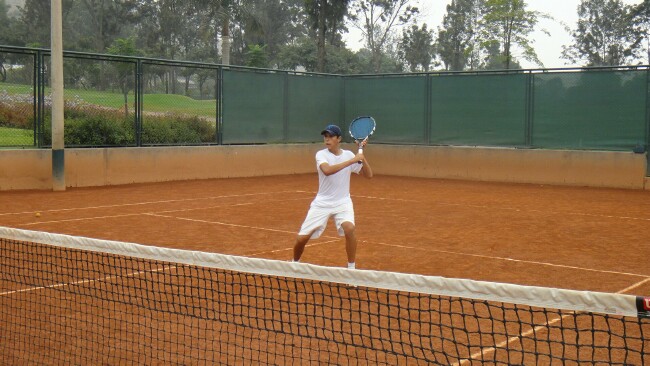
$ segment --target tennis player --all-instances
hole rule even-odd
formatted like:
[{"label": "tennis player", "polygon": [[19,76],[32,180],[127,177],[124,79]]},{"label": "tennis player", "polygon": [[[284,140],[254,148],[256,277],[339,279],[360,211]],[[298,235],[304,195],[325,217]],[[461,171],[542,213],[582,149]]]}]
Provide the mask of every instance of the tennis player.
[{"label": "tennis player", "polygon": [[319,179],[319,189],[317,195],[311,203],[309,210],[297,236],[294,247],[293,260],[298,263],[302,255],[305,247],[309,240],[319,238],[325,229],[329,218],[333,217],[339,235],[346,237],[346,250],[348,262],[348,268],[355,269],[355,263],[357,240],[355,234],[355,221],[353,205],[350,195],[350,181],[351,173],[361,174],[367,178],[372,178],[373,174],[371,167],[363,154],[357,154],[341,148],[342,134],[341,129],[335,125],[329,125],[321,132],[326,148],[317,152],[315,157]]}]

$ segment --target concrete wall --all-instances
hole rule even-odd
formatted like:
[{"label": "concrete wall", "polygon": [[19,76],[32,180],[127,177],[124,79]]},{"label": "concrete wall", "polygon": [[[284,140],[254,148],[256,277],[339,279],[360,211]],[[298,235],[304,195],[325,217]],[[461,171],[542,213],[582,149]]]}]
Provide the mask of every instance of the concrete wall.
[{"label": "concrete wall", "polygon": [[[493,148],[370,145],[366,153],[375,173],[383,175],[507,182],[643,189],[650,189],[650,182],[646,177],[646,155],[623,152],[536,150]],[[315,171],[314,153],[322,148],[322,144],[279,145],[126,148],[96,149],[65,149],[66,186],[71,187],[113,185],[146,182],[309,173]],[[0,155],[0,190],[31,189],[52,189],[51,150],[1,150]],[[351,144],[345,148],[356,150]]]},{"label": "concrete wall", "polygon": [[[73,187],[115,185],[147,182],[257,176],[307,173],[315,171],[314,153],[323,146],[319,144],[306,144],[302,145],[265,145],[186,147],[118,148],[66,149],[65,154],[66,186]],[[31,189],[52,189],[51,150],[0,150],[0,190]]]},{"label": "concrete wall", "polygon": [[384,145],[379,147],[371,146],[368,154],[372,154],[372,168],[382,174],[402,176],[489,181],[563,185],[643,189],[646,179],[646,154],[635,154],[631,152],[576,151],[497,148],[405,146],[394,146]]}]

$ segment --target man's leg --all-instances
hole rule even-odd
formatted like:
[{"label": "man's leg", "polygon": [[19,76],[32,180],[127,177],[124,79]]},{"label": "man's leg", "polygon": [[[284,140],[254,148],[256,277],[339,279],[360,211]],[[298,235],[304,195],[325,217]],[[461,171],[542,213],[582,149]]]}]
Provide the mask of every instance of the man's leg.
[{"label": "man's leg", "polygon": [[357,241],[355,233],[355,225],[352,223],[347,221],[340,224],[345,234],[346,240],[346,250],[348,261],[348,268],[354,269],[355,267],[356,250],[357,246]]},{"label": "man's leg", "polygon": [[293,260],[297,262],[298,261],[299,261],[304,251],[305,247],[309,240],[311,236],[311,234],[307,235],[298,235],[296,238],[295,244],[293,250]]}]

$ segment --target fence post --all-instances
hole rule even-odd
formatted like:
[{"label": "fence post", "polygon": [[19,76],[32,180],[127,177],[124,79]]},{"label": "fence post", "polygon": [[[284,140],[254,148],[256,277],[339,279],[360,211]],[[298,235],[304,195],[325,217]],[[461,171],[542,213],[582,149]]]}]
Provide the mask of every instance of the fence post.
[{"label": "fence post", "polygon": [[142,77],[143,75],[142,60],[138,59],[135,66],[136,67],[135,94],[135,124],[136,144],[137,148],[142,146],[142,112],[143,90],[143,84]]},{"label": "fence post", "polygon": [[38,139],[39,137],[39,147],[44,147],[45,143],[44,139],[45,127],[45,120],[44,116],[45,110],[45,104],[44,100],[45,96],[45,60],[44,62],[45,55],[43,51],[39,50],[37,52],[37,62],[36,66],[37,70],[37,101],[36,99],[37,107],[37,114],[36,118],[40,129]]},{"label": "fence post", "polygon": [[425,110],[424,137],[423,142],[427,145],[431,144],[430,138],[431,138],[432,119],[431,112],[432,108],[431,107],[431,99],[432,77],[428,72],[425,76]]},{"label": "fence post", "polygon": [[534,113],[534,76],[530,70],[526,79],[526,93],[525,100],[526,98],[525,129],[525,146],[531,148],[533,143],[532,138],[533,125]]},{"label": "fence post", "polygon": [[289,102],[289,73],[285,71],[284,76],[283,99],[283,142],[286,143],[288,142],[289,130],[288,132],[289,126],[289,107],[290,109]]},{"label": "fence post", "polygon": [[646,155],[646,176],[650,177],[650,68],[647,68],[646,71],[646,114],[645,112],[646,127],[645,131],[646,135],[645,147]]},{"label": "fence post", "polygon": [[215,137],[218,145],[223,144],[223,134],[222,130],[223,126],[223,73],[223,67],[219,66],[217,70],[216,91],[216,135]]}]

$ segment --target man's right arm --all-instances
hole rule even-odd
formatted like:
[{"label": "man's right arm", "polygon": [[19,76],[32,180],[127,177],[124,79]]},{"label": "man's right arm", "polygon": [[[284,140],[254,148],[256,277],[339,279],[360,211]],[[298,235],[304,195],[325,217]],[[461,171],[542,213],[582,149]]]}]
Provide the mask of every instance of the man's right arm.
[{"label": "man's right arm", "polygon": [[319,167],[323,173],[327,176],[334,174],[342,170],[351,165],[356,164],[363,159],[363,154],[357,154],[354,158],[337,164],[331,165],[326,162],[320,163]]}]

